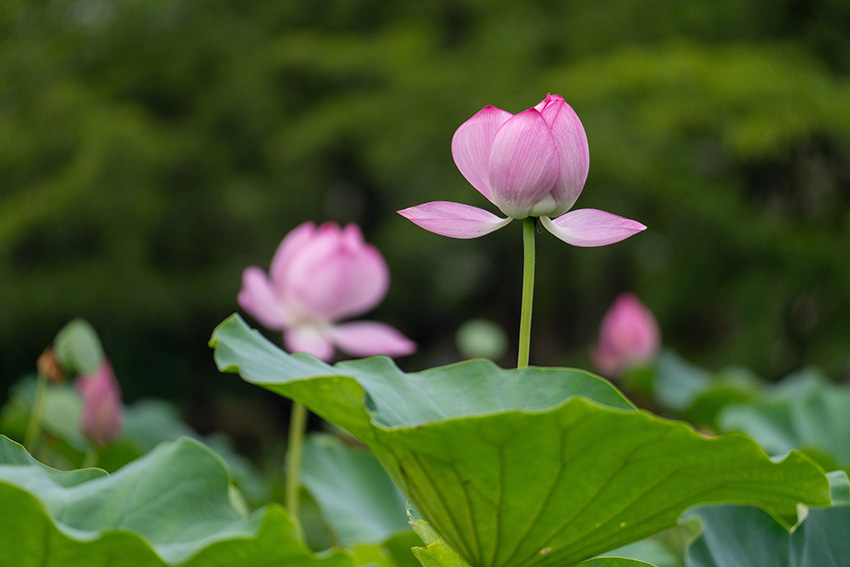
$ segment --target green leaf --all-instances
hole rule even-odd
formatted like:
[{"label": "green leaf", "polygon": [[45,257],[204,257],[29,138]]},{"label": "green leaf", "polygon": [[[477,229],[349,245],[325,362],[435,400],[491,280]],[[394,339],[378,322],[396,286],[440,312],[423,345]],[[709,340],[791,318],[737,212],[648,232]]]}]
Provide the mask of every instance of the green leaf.
[{"label": "green leaf", "polygon": [[71,374],[90,374],[96,371],[102,362],[104,355],[100,341],[96,332],[90,324],[82,319],[74,319],[59,331],[54,341],[54,346],[59,363]]},{"label": "green leaf", "polygon": [[702,534],[688,549],[689,566],[694,567],[795,567],[845,567],[850,553],[850,506],[811,509],[803,522],[791,533],[760,509],[746,506],[699,507],[691,515],[701,518]]},{"label": "green leaf", "polygon": [[369,450],[347,447],[336,437],[324,434],[316,434],[308,437],[304,444],[301,468],[301,481],[316,501],[326,522],[333,531],[341,545],[349,547],[357,543],[376,543],[381,542],[398,533],[410,530],[405,511],[406,499],[392,482]]},{"label": "green leaf", "polygon": [[850,468],[850,387],[831,385],[819,372],[808,370],[789,376],[782,381],[771,391],[754,401],[729,406],[722,411],[718,419],[721,431],[741,431],[753,437],[768,453],[776,455],[783,454],[793,449],[805,450],[827,466],[834,462],[838,467]]},{"label": "green leaf", "polygon": [[633,408],[608,382],[580,370],[531,368],[505,371],[486,361],[471,361],[411,374],[402,373],[388,358],[378,357],[331,366],[305,354],[287,355],[234,315],[217,327],[211,341],[220,370],[239,372],[245,380],[296,400],[324,418],[347,429],[368,444],[389,473],[443,540],[472,565],[528,566],[537,565],[571,565],[670,527],[684,510],[704,502],[742,502],[758,504],[786,521],[796,515],[797,502],[822,506],[830,501],[826,476],[806,458],[796,453],[774,464],[753,441],[739,434],[710,439],[700,436],[688,424],[664,420]]},{"label": "green leaf", "polygon": [[48,468],[32,459],[21,446],[4,437],[0,437],[0,522],[0,565],[63,567],[221,567],[235,565],[269,566],[281,564],[309,567],[352,567],[351,559],[340,552],[321,558],[314,557],[301,542],[298,531],[280,507],[272,506],[247,516],[242,514],[231,504],[229,475],[220,458],[198,442],[188,439],[159,446],[155,450],[111,475],[97,469],[63,472]]},{"label": "green leaf", "polygon": [[[61,438],[78,450],[85,450],[88,444],[81,432],[82,401],[78,393],[67,383],[52,385],[45,390],[45,408],[42,426],[51,436]],[[36,377],[26,377],[13,386],[9,400],[0,413],[4,432],[22,435],[30,416],[36,392]]]},{"label": "green leaf", "polygon": [[423,567],[470,567],[466,561],[440,540],[424,547],[413,547],[413,553]]},{"label": "green leaf", "polygon": [[663,349],[651,365],[632,368],[623,375],[624,384],[642,394],[650,394],[664,407],[675,410],[693,423],[704,424],[714,428],[718,413],[729,404],[748,401],[760,393],[762,387],[757,377],[747,370],[733,367],[715,373],[711,373],[688,362],[670,349]]},{"label": "green leaf", "polygon": [[656,567],[650,563],[627,558],[609,557],[601,557],[599,558],[592,559],[578,563],[577,567]]},{"label": "green leaf", "polygon": [[409,530],[393,536],[379,544],[359,544],[350,549],[357,566],[372,564],[376,567],[419,567],[420,564],[414,555],[412,549],[421,543],[418,537],[413,531]]},{"label": "green leaf", "polygon": [[833,505],[843,505],[850,504],[850,479],[845,471],[841,470],[827,473],[830,485],[831,499]]},{"label": "green leaf", "polygon": [[669,408],[683,411],[701,394],[708,389],[710,382],[710,373],[686,361],[670,349],[663,349],[657,357],[652,369],[651,384],[652,394],[660,403]]},{"label": "green leaf", "polygon": [[661,567],[684,567],[684,556],[685,543],[691,539],[683,528],[677,527],[645,539],[632,543],[612,551],[600,554],[601,557],[622,557],[646,562]]},{"label": "green leaf", "polygon": [[[424,520],[411,520],[411,524],[426,544],[426,547],[414,547],[412,551],[423,567],[469,567],[469,563],[449,547]],[[649,563],[634,559],[619,557],[600,557],[581,562],[576,567],[656,567]],[[547,548],[541,550],[541,555],[545,555],[551,551]]]}]

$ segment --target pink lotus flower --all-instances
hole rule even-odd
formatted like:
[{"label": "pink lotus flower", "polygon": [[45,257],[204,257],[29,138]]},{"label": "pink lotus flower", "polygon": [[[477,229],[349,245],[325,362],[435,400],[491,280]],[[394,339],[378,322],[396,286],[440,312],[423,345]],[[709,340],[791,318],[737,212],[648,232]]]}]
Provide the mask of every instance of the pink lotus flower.
[{"label": "pink lotus flower", "polygon": [[624,293],[619,296],[602,320],[598,344],[592,353],[595,364],[601,373],[607,376],[615,376],[629,366],[648,362],[654,358],[660,347],[660,331],[656,320],[651,312],[632,294]]},{"label": "pink lotus flower", "polygon": [[428,231],[454,238],[475,238],[499,229],[515,218],[540,217],[543,226],[561,240],[576,246],[599,246],[615,243],[645,229],[641,223],[594,209],[580,209],[568,213],[581,192],[589,170],[589,152],[585,132],[575,112],[560,96],[550,94],[537,105],[516,115],[491,106],[486,106],[459,127],[452,138],[452,154],[457,167],[469,183],[508,217],[501,218],[483,209],[458,203],[441,201],[427,203],[398,211],[403,216]]},{"label": "pink lotus flower", "polygon": [[83,399],[82,421],[82,430],[84,435],[98,447],[103,447],[113,440],[121,431],[123,420],[123,409],[119,384],[116,379],[110,363],[104,358],[99,368],[91,374],[78,376],[74,386]]},{"label": "pink lotus flower", "polygon": [[338,324],[337,321],[362,314],[374,308],[386,295],[389,284],[389,271],[381,253],[373,246],[365,243],[358,226],[350,224],[343,228],[333,223],[326,223],[318,227],[309,222],[296,227],[283,239],[272,260],[269,275],[259,268],[252,266],[245,269],[238,301],[241,307],[269,329],[284,331],[284,346],[291,352],[306,352],[324,360],[330,360],[335,346],[355,356],[364,357],[379,354],[402,356],[414,352],[415,344],[394,328],[378,322],[362,321]]}]

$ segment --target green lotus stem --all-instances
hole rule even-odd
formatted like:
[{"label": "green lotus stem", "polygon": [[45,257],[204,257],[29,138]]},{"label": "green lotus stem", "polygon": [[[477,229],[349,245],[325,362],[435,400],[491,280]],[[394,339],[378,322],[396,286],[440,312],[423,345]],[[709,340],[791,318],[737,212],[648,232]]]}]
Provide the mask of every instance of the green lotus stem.
[{"label": "green lotus stem", "polygon": [[299,479],[303,441],[306,428],[308,413],[306,408],[297,402],[293,402],[290,419],[289,438],[287,452],[285,504],[290,516],[294,519],[298,518],[299,498],[299,490],[300,486]]},{"label": "green lotus stem", "polygon": [[24,445],[31,454],[35,455],[36,445],[38,441],[45,408],[46,400],[47,384],[48,380],[45,374],[39,372],[37,377],[35,397],[32,410],[24,439]]},{"label": "green lotus stem", "polygon": [[528,217],[523,220],[523,244],[524,252],[521,312],[517,368],[527,367],[529,363],[531,324],[533,297],[535,260],[535,242],[536,218]]}]

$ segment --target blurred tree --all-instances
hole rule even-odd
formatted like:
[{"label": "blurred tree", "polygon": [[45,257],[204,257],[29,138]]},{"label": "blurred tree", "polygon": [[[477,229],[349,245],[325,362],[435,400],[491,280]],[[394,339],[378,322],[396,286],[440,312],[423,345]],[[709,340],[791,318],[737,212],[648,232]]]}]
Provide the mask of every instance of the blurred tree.
[{"label": "blurred tree", "polygon": [[601,208],[643,221],[651,230],[627,242],[600,250],[573,249],[541,234],[532,362],[585,366],[600,317],[619,291],[634,290],[657,315],[667,342],[709,367],[740,362],[772,378],[804,364],[817,364],[836,377],[850,367],[850,267],[845,259],[850,248],[850,6],[837,0],[698,0],[675,4],[653,0],[493,3],[474,0],[401,3],[360,0],[261,3],[173,0],[10,0],[0,5],[0,289],[0,390],[27,369],[59,328],[73,316],[84,316],[98,328],[128,397],[160,395],[186,400],[233,381],[218,379],[205,343],[213,326],[234,310],[242,267],[269,259],[282,236],[302,220],[356,221],[385,254],[396,279],[377,316],[421,342],[421,353],[405,363],[410,369],[456,359],[452,332],[469,317],[487,317],[515,334],[520,278],[519,226],[473,241],[457,242],[420,231],[392,211],[428,200],[455,200],[487,206],[454,168],[448,143],[456,127],[487,103],[517,112],[537,103],[549,91],[562,93],[583,119],[591,145],[591,174],[578,206]]}]

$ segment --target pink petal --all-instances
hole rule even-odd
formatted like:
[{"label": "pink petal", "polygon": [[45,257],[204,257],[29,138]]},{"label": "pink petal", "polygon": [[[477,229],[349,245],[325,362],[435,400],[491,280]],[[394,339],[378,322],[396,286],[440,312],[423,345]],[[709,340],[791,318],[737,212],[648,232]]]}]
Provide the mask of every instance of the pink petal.
[{"label": "pink petal", "polygon": [[302,316],[316,320],[331,321],[360,314],[374,307],[385,296],[389,283],[389,271],[383,258],[376,248],[364,242],[362,235],[356,225],[350,225],[343,230],[333,223],[325,223],[301,249],[293,256],[286,273],[284,287],[287,304],[292,303]]},{"label": "pink petal", "polygon": [[562,214],[571,208],[582,191],[589,169],[589,152],[587,139],[584,128],[574,110],[559,95],[548,95],[542,103],[541,114],[549,126],[559,154],[559,177],[552,192],[558,207],[551,215],[556,216]]},{"label": "pink petal", "polygon": [[489,164],[492,143],[500,126],[506,122],[513,114],[492,106],[487,106],[461,125],[456,131],[452,139],[451,147],[453,158],[457,167],[470,184],[489,200],[493,202],[490,186]]},{"label": "pink petal", "polygon": [[281,330],[289,323],[289,316],[284,306],[273,288],[270,280],[260,268],[252,266],[245,269],[243,273],[242,286],[237,297],[238,304],[250,315],[266,327],[273,330]]},{"label": "pink petal", "polygon": [[558,180],[559,172],[558,152],[549,127],[540,112],[532,108],[517,114],[505,122],[497,132],[492,145],[489,165],[492,199],[506,215],[515,218],[525,218],[536,204],[548,195]]},{"label": "pink petal", "polygon": [[411,341],[400,332],[392,327],[381,323],[369,321],[359,321],[335,326],[332,331],[332,338],[341,350],[357,357],[364,357],[381,354],[393,357],[405,356],[416,351],[416,344]]},{"label": "pink petal", "polygon": [[628,293],[622,293],[605,315],[601,323],[598,344],[591,352],[597,367],[605,376],[614,376],[627,366],[648,361],[655,357],[661,345],[661,338],[658,324],[652,312],[633,295]]},{"label": "pink petal", "polygon": [[301,326],[285,331],[284,336],[284,346],[289,353],[304,352],[312,355],[324,361],[329,361],[332,357],[334,352],[334,348],[330,339],[316,327],[310,326]]},{"label": "pink petal", "polygon": [[314,236],[318,230],[314,224],[308,221],[298,226],[289,232],[284,238],[278,247],[273,257],[269,272],[272,281],[276,283],[285,281],[289,265],[292,263],[293,259]]},{"label": "pink petal", "polygon": [[348,254],[350,269],[348,273],[348,283],[341,295],[340,300],[341,305],[332,319],[336,320],[362,314],[372,309],[380,303],[386,295],[389,287],[390,279],[389,269],[382,255],[376,247],[365,242],[358,226],[354,224],[348,224],[343,231],[343,245]]},{"label": "pink petal", "polygon": [[104,446],[119,435],[123,422],[123,405],[121,401],[120,387],[108,360],[104,359],[100,367],[93,373],[89,375],[80,375],[74,385],[83,399],[82,420],[82,430],[85,436],[98,446]]},{"label": "pink petal", "polygon": [[431,232],[453,238],[467,239],[479,237],[494,231],[508,224],[512,219],[503,219],[485,210],[468,205],[452,202],[439,201],[421,204],[397,212],[415,224]]},{"label": "pink petal", "polygon": [[644,225],[638,222],[606,212],[594,209],[581,209],[566,213],[553,221],[546,217],[541,217],[541,221],[544,227],[558,238],[572,245],[586,247],[601,246],[618,242],[635,234],[645,229]]}]

